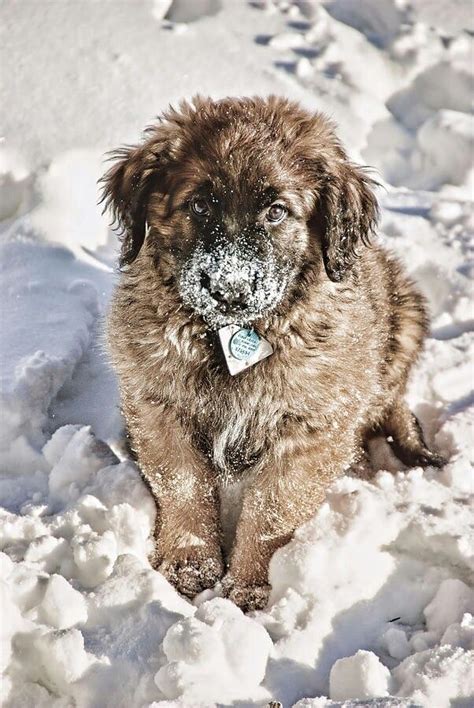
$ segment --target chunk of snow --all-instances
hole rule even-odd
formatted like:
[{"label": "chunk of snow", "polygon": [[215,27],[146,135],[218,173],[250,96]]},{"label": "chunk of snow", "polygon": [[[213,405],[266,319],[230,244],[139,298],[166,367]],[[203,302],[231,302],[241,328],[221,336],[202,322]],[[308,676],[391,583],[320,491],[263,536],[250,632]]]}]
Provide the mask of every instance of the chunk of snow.
[{"label": "chunk of snow", "polygon": [[449,625],[441,638],[441,645],[449,644],[456,647],[460,647],[466,650],[472,649],[474,645],[474,620],[473,615],[469,613],[465,613],[460,623],[456,623]]},{"label": "chunk of snow", "polygon": [[271,38],[269,42],[269,46],[280,50],[284,50],[296,48],[304,44],[304,40],[303,36],[299,33],[293,32],[287,32],[276,35]]},{"label": "chunk of snow", "polygon": [[[110,448],[96,439],[91,433],[90,428],[77,426],[67,426],[67,429],[61,428],[46,445],[45,452],[46,459],[55,459],[59,446],[63,446],[60,456],[54,464],[49,475],[49,489],[52,498],[62,501],[79,496],[80,492],[92,479],[95,473],[109,464],[113,464],[118,461]],[[58,445],[55,440],[56,435],[61,441]]]},{"label": "chunk of snow", "polygon": [[455,184],[462,184],[467,180],[472,169],[472,157],[474,145],[474,118],[466,113],[444,110],[435,114],[423,123],[417,134],[417,144],[418,152],[412,157],[414,169],[420,173],[417,187],[434,190],[444,183]]},{"label": "chunk of snow", "polygon": [[163,647],[168,662],[158,672],[155,678],[157,685],[167,698],[180,698],[186,702],[196,704],[215,701],[226,702],[245,698],[252,694],[264,678],[267,660],[272,647],[271,639],[263,628],[245,615],[230,601],[217,598],[203,603],[192,617],[185,619],[171,627],[164,639]]},{"label": "chunk of snow", "polygon": [[83,586],[90,588],[94,587],[105,580],[111,574],[117,555],[117,544],[115,535],[109,530],[100,535],[93,532],[86,532],[80,535],[78,533],[74,538],[72,542],[74,561],[77,568],[77,577]]},{"label": "chunk of snow", "polygon": [[84,648],[84,637],[78,629],[48,631],[44,633],[38,632],[33,639],[30,651],[39,676],[49,688],[55,692],[60,691],[70,696],[71,684],[78,680],[91,665],[94,661],[86,652]]},{"label": "chunk of snow", "polygon": [[380,661],[376,655],[368,651],[360,650],[353,656],[340,659],[333,665],[330,674],[330,695],[332,699],[344,700],[353,698],[358,699],[388,695],[390,672]]},{"label": "chunk of snow", "polygon": [[48,572],[48,573],[60,568],[63,561],[67,555],[69,550],[67,542],[64,538],[57,538],[51,535],[46,534],[42,536],[39,536],[30,543],[24,555],[24,560],[29,563],[34,563],[36,567]]},{"label": "chunk of snow", "polygon": [[[207,16],[211,16],[219,12],[222,8],[222,0],[195,0],[191,3],[186,0],[171,0],[170,6],[165,15],[168,20],[179,23],[193,22]],[[161,4],[164,1],[160,0]]]},{"label": "chunk of snow", "polygon": [[419,702],[424,706],[436,706],[436,708],[450,708],[455,700],[462,705],[466,699],[472,699],[474,692],[474,679],[472,669],[474,658],[474,651],[464,651],[463,649],[445,645],[414,654],[403,661],[393,672],[394,677],[399,687],[395,695],[408,696],[415,702]]},{"label": "chunk of snow", "polygon": [[440,634],[446,631],[449,626],[454,623],[460,622],[465,612],[474,613],[474,590],[458,579],[451,578],[442,582],[434,598],[424,610],[428,630]]},{"label": "chunk of snow", "polygon": [[431,66],[417,76],[410,87],[404,89],[390,98],[387,105],[390,111],[406,126],[411,129],[417,129],[434,113],[440,110],[446,110],[464,113],[470,113],[470,98],[474,85],[474,81],[469,63],[469,54],[472,50],[466,47],[466,52],[461,59],[453,62],[444,62]]},{"label": "chunk of snow", "polygon": [[406,22],[407,8],[395,0],[359,0],[356,4],[350,0],[330,0],[326,4],[327,9],[336,19],[349,25],[362,32],[382,46],[386,45],[399,33],[402,23]]},{"label": "chunk of snow", "polygon": [[12,596],[12,589],[9,584],[4,579],[8,574],[8,562],[2,561],[2,570],[4,574],[0,582],[0,600],[2,611],[2,620],[0,623],[0,675],[8,668],[13,653],[12,648],[12,642],[15,634],[21,630],[24,624],[24,621],[19,609]]},{"label": "chunk of snow", "polygon": [[383,634],[383,642],[386,647],[389,654],[394,658],[401,660],[407,657],[411,652],[411,650],[407,638],[406,633],[402,630],[396,627],[391,627]]},{"label": "chunk of snow", "polygon": [[39,606],[40,617],[47,624],[58,629],[67,629],[77,624],[86,622],[87,618],[87,606],[83,595],[73,588],[70,584],[63,576],[55,574],[50,577],[43,599]]}]

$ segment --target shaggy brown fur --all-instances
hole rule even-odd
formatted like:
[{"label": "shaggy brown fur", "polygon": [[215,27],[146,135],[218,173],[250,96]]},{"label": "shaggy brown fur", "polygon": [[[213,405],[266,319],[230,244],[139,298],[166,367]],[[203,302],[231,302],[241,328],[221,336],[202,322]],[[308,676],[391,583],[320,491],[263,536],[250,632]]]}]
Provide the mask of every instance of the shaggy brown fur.
[{"label": "shaggy brown fur", "polygon": [[[378,216],[373,184],[364,171],[349,162],[327,119],[320,114],[311,115],[288,100],[273,97],[214,101],[198,98],[169,112],[148,131],[142,145],[121,149],[105,178],[104,197],[123,229],[122,274],[111,305],[108,323],[108,343],[120,381],[123,412],[137,460],[157,503],[156,548],[152,563],[190,597],[224,577],[225,593],[244,609],[262,607],[268,595],[268,564],[272,555],[319,506],[331,481],[358,458],[368,438],[378,432],[391,436],[395,453],[407,465],[441,464],[441,459],[427,449],[418,422],[403,401],[408,375],[421,350],[428,326],[425,303],[398,263],[379,246],[366,247]],[[251,326],[272,344],[275,354],[234,377],[229,376],[215,330],[230,322]],[[218,501],[224,485],[244,478],[245,491],[230,556],[224,559]],[[214,277],[216,267],[228,256],[238,265],[235,277],[227,275],[223,286]]]}]

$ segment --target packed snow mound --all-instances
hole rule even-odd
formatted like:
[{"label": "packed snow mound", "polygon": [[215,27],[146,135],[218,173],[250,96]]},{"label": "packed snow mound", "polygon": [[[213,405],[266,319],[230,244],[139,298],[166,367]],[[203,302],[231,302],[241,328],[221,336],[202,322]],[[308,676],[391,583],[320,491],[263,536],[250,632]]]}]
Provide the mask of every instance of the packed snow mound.
[{"label": "packed snow mound", "polygon": [[[286,0],[239,3],[229,0],[189,3],[149,0],[132,4],[10,3],[3,52],[11,68],[0,90],[3,105],[9,106],[0,156],[2,426],[0,436],[0,589],[3,617],[0,626],[1,703],[8,708],[103,708],[165,708],[267,705],[271,699],[302,708],[444,708],[474,704],[472,671],[474,632],[472,514],[473,351],[471,150],[472,138],[469,18],[460,4],[432,0],[294,2]],[[450,460],[443,470],[403,469],[380,440],[370,450],[377,472],[371,480],[344,476],[333,486],[323,507],[270,562],[272,590],[267,609],[246,616],[214,588],[189,603],[148,562],[156,509],[135,465],[123,454],[117,385],[103,346],[103,319],[115,280],[116,240],[96,204],[102,152],[122,142],[137,140],[142,128],[171,101],[198,91],[215,95],[279,92],[333,115],[352,156],[374,164],[383,174],[381,240],[401,258],[429,301],[433,330],[409,388],[408,401],[422,422],[429,442]],[[55,102],[44,100],[54,86]]]},{"label": "packed snow mound", "polygon": [[[228,600],[217,598],[203,603],[193,616],[174,624],[168,631],[164,639],[163,648],[168,662],[157,673],[155,681],[167,698],[181,698],[191,704],[201,701],[205,704],[211,701],[228,702],[250,698],[264,678],[267,661],[273,646],[269,636],[262,626],[244,615],[235,605]],[[262,698],[267,693],[262,690]]]},{"label": "packed snow mound", "polygon": [[353,656],[340,659],[335,662],[330,673],[330,697],[334,699],[366,698],[387,696],[390,677],[390,672],[380,661],[376,655],[368,651],[360,650]]}]

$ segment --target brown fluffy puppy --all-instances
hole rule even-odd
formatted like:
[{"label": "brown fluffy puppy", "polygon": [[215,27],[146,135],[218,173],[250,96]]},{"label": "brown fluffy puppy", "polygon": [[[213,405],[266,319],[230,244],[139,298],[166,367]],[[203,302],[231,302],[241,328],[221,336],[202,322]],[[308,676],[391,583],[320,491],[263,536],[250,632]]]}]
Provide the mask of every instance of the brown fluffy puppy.
[{"label": "brown fluffy puppy", "polygon": [[[362,169],[350,163],[329,122],[322,114],[311,114],[283,98],[197,99],[167,112],[157,124],[147,130],[143,144],[118,150],[115,163],[104,178],[104,198],[123,230],[122,274],[111,305],[108,323],[108,344],[120,381],[122,405],[132,448],[157,503],[156,548],[152,562],[182,593],[192,596],[222,578],[226,594],[244,609],[262,607],[268,596],[268,564],[272,555],[319,506],[331,481],[358,459],[368,438],[378,432],[391,436],[394,451],[406,465],[440,464],[441,460],[427,449],[418,422],[403,401],[408,374],[419,354],[428,328],[425,302],[396,261],[379,246],[366,248],[378,214],[372,182]],[[228,372],[216,331],[229,324],[250,326],[273,346],[274,354],[232,378]],[[234,542],[226,560],[223,556],[219,503],[223,487],[239,479],[246,482]]]}]

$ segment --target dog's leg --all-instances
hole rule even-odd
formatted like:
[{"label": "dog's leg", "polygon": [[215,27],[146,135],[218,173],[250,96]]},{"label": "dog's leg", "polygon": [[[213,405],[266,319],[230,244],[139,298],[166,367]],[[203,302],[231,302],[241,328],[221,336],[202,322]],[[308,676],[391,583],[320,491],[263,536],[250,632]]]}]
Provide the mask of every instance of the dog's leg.
[{"label": "dog's leg", "polygon": [[383,424],[384,433],[393,439],[388,441],[394,453],[407,467],[422,466],[429,466],[442,467],[446,462],[443,457],[429,449],[424,439],[422,428],[417,418],[409,409],[407,404],[400,398],[390,410]]},{"label": "dog's leg", "polygon": [[192,597],[204,589],[211,587],[222,577],[223,569],[219,515],[218,493],[214,474],[204,459],[194,447],[177,419],[168,409],[161,406],[148,407],[140,405],[140,419],[135,418],[132,430],[133,444],[138,456],[138,462],[157,504],[157,518],[155,530],[155,549],[149,561],[183,594]]},{"label": "dog's leg", "polygon": [[290,540],[295,529],[312,516],[324,500],[326,490],[331,481],[350,463],[355,450],[355,435],[335,438],[334,431],[327,430],[301,440],[301,435],[280,440],[273,463],[256,473],[255,478],[245,492],[241,516],[237,528],[236,538],[230,559],[229,571],[223,582],[226,595],[244,610],[263,608],[267,601],[269,591],[268,578],[268,564],[274,552]]}]

